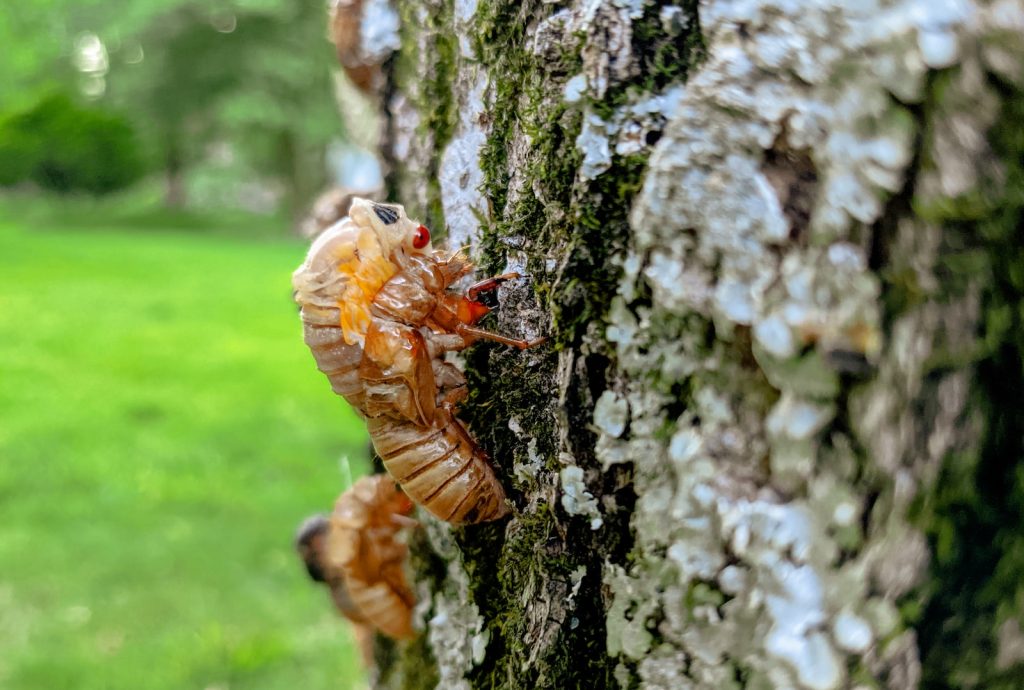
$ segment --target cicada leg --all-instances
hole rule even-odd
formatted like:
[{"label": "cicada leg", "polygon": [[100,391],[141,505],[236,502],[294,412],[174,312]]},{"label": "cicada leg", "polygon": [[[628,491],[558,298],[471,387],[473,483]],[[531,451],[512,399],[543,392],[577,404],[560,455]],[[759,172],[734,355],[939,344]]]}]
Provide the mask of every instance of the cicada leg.
[{"label": "cicada leg", "polygon": [[513,272],[512,272],[488,278],[473,284],[466,290],[465,296],[470,300],[477,301],[481,293],[493,291],[497,289],[502,283],[522,277],[520,274]]},{"label": "cicada leg", "polygon": [[396,513],[391,515],[391,521],[397,526],[401,528],[404,527],[415,528],[420,526],[420,521],[405,515]]},{"label": "cicada leg", "polygon": [[438,401],[438,407],[445,406],[453,409],[457,407],[468,398],[468,387],[464,385],[443,392]]},{"label": "cicada leg", "polygon": [[435,358],[434,363],[434,379],[438,387],[437,406],[445,405],[456,406],[468,397],[468,389],[464,375],[452,364]]},{"label": "cicada leg", "polygon": [[428,329],[421,329],[427,344],[428,352],[431,358],[435,359],[443,356],[445,352],[454,351],[460,351],[468,347],[469,343],[461,336],[454,333],[437,333],[433,332]]},{"label": "cicada leg", "polygon": [[498,307],[496,290],[503,283],[520,277],[519,273],[508,273],[480,281],[470,286],[462,297],[456,299],[455,310],[459,322],[471,326],[477,323],[492,310]]},{"label": "cicada leg", "polygon": [[456,333],[425,333],[429,351],[432,357],[437,357],[448,351],[461,351],[477,340],[490,340],[522,349],[528,349],[542,344],[547,341],[546,336],[529,340],[512,338],[495,333],[464,323],[460,323],[455,326]]},{"label": "cicada leg", "polygon": [[511,346],[523,350],[538,346],[547,341],[547,337],[541,337],[530,340],[512,338],[478,328],[473,326],[463,325],[458,325],[457,330],[458,334],[463,336],[467,341],[480,340],[489,340]]}]

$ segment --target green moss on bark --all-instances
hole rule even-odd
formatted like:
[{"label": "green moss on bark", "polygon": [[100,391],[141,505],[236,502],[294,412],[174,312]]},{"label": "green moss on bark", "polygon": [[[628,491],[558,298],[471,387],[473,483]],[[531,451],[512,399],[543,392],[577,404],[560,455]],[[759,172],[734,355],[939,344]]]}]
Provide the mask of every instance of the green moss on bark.
[{"label": "green moss on bark", "polygon": [[421,635],[408,643],[401,643],[379,635],[374,640],[374,663],[380,674],[376,680],[376,686],[381,687],[394,688],[398,690],[436,690],[439,680],[438,670],[425,635]]},{"label": "green moss on bark", "polygon": [[[482,688],[616,688],[615,661],[607,656],[601,571],[605,561],[623,563],[632,544],[628,521],[633,501],[627,466],[605,473],[603,486],[590,487],[598,498],[612,498],[603,527],[595,532],[584,518],[565,515],[558,503],[557,473],[561,466],[556,438],[556,414],[564,414],[572,432],[568,442],[576,463],[585,468],[598,466],[593,451],[595,436],[587,429],[594,399],[604,390],[609,362],[597,342],[579,362],[565,407],[556,411],[558,370],[554,349],[578,348],[592,324],[601,323],[611,303],[619,273],[610,258],[624,249],[629,236],[628,211],[645,172],[647,154],[614,158],[612,168],[590,183],[577,177],[583,158],[576,145],[584,114],[563,102],[564,82],[582,70],[581,42],[565,45],[556,60],[527,50],[527,34],[555,9],[542,2],[515,3],[482,1],[477,11],[477,55],[492,78],[494,97],[490,137],[480,158],[491,214],[483,225],[481,273],[504,271],[511,250],[525,256],[537,303],[552,316],[550,335],[556,347],[525,354],[480,344],[466,355],[472,396],[464,413],[477,437],[492,456],[506,487],[520,487],[528,492],[510,491],[518,509],[511,524],[468,527],[457,533],[474,600],[486,622],[490,636],[485,659],[469,676],[472,686]],[[535,478],[524,483],[512,476],[512,464],[525,460],[527,438],[536,442],[533,451],[545,465]],[[686,75],[687,61],[659,74],[664,83],[638,77],[630,93],[655,88]],[[651,32],[650,54],[668,61],[666,49]],[[565,604],[581,572],[574,607]],[[552,608],[550,615],[538,617],[539,601]],[[508,429],[509,418],[515,417],[520,432]],[[615,99],[630,89],[626,86],[608,97]],[[549,264],[550,257],[560,257],[558,266]],[[509,191],[518,178],[519,189]]]},{"label": "green moss on bark", "polygon": [[[474,19],[476,57],[491,78],[490,138],[480,155],[489,212],[482,222],[480,274],[503,272],[513,250],[526,261],[534,292],[523,289],[512,297],[524,304],[535,300],[532,312],[552,315],[549,335],[555,344],[526,354],[483,343],[465,354],[471,397],[461,415],[491,457],[517,511],[510,522],[461,528],[454,533],[469,580],[471,598],[483,617],[489,637],[485,657],[466,677],[475,688],[615,688],[615,662],[606,654],[605,602],[601,574],[605,562],[624,563],[633,540],[628,523],[634,500],[628,467],[622,465],[602,474],[601,486],[587,486],[603,504],[604,526],[595,532],[585,518],[566,515],[559,504],[560,453],[569,450],[582,468],[599,467],[593,452],[595,437],[587,427],[593,415],[593,401],[608,386],[605,378],[610,362],[600,342],[590,342],[586,355],[579,351],[589,327],[599,341],[600,325],[610,307],[619,273],[610,258],[624,249],[629,237],[628,211],[644,177],[647,153],[614,158],[611,169],[589,183],[578,177],[583,157],[575,144],[583,123],[583,106],[606,110],[684,78],[699,45],[695,1],[686,5],[689,28],[665,38],[658,15],[663,2],[650,5],[632,40],[642,76],[617,86],[602,103],[567,105],[562,97],[566,81],[583,70],[581,35],[540,57],[531,50],[530,39],[537,23],[558,10],[543,1],[481,0]],[[451,86],[463,62],[458,53],[450,0],[432,4],[430,19],[424,23],[412,0],[400,0],[403,50],[394,61],[394,86],[411,99],[421,118],[421,136],[432,148],[429,171],[396,170],[394,189],[408,189],[415,175],[428,192],[427,218],[436,224],[441,212],[437,168],[457,120]],[[574,349],[572,383],[559,409],[559,349]],[[514,476],[513,465],[540,457],[543,467],[532,477]],[[570,428],[567,450],[555,437],[559,423]],[[482,325],[507,331],[501,312]],[[402,655],[419,654],[425,650],[409,646]],[[508,428],[513,416],[520,431]]]},{"label": "green moss on bark", "polygon": [[[582,126],[582,111],[567,105],[561,96],[566,80],[581,71],[580,45],[568,45],[555,62],[533,55],[524,49],[524,30],[539,13],[551,11],[541,3],[510,3],[499,0],[480,4],[476,50],[491,74],[501,76],[496,85],[493,131],[482,156],[486,193],[490,201],[493,221],[483,233],[484,270],[499,271],[506,264],[509,237],[528,254],[530,274],[543,278],[534,282],[539,300],[554,314],[551,336],[561,348],[578,343],[589,324],[603,320],[615,291],[620,270],[609,260],[622,252],[629,237],[628,213],[633,196],[639,191],[646,167],[648,153],[613,157],[611,168],[589,183],[577,178],[583,157],[575,143]],[[631,97],[651,94],[682,80],[704,54],[695,1],[684,5],[685,27],[667,36],[658,13],[666,3],[651,3],[634,26],[633,51],[639,66],[637,77],[614,85],[602,100],[587,100],[597,114],[607,116]],[[531,138],[527,178],[543,190],[542,197],[530,190],[516,198],[509,209],[508,191],[513,172],[509,167],[509,149],[518,127]],[[544,258],[557,253],[566,260],[553,271],[545,266]]]},{"label": "green moss on bark", "polygon": [[[645,4],[643,16],[632,25],[632,51],[637,61],[638,77],[625,83],[612,85],[602,100],[593,102],[596,112],[604,117],[611,116],[615,107],[625,104],[633,96],[641,96],[660,91],[669,85],[683,81],[692,67],[704,60],[705,48],[703,36],[700,30],[697,0],[687,0],[683,2],[653,2]],[[678,19],[663,21],[662,10],[668,6],[680,8]]]}]

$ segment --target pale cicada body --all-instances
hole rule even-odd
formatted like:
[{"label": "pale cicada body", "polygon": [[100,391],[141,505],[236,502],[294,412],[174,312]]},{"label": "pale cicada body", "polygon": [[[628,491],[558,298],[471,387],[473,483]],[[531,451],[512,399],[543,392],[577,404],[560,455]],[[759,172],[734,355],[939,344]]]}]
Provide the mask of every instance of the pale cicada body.
[{"label": "pale cicada body", "polygon": [[354,199],[348,216],[316,238],[303,265],[294,274],[293,281],[303,320],[305,340],[336,393],[343,396],[365,418],[373,444],[387,468],[411,498],[439,518],[459,524],[494,520],[507,514],[504,491],[487,458],[454,413],[455,407],[466,395],[463,373],[442,358],[445,352],[461,350],[478,339],[489,339],[526,349],[543,341],[514,340],[476,328],[475,323],[490,310],[483,298],[503,281],[516,277],[513,273],[477,283],[460,296],[449,288],[472,269],[462,254],[447,256],[431,248],[429,230],[408,219],[402,207]]}]

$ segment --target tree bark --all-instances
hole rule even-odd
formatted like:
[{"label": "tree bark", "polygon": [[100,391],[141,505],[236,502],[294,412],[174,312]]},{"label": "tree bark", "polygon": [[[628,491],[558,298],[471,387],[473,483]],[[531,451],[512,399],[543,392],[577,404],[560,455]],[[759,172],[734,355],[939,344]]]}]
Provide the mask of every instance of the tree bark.
[{"label": "tree bark", "polygon": [[1024,600],[1022,344],[1024,117],[1024,8],[1020,0],[950,3],[910,0],[878,4],[716,0],[670,4],[628,0],[398,0],[401,48],[388,63],[382,158],[390,163],[389,196],[436,229],[447,228],[450,247],[472,244],[480,276],[515,270],[530,277],[502,291],[493,329],[519,337],[550,336],[550,346],[526,353],[480,344],[464,357],[473,393],[462,414],[492,458],[516,508],[506,522],[454,529],[420,513],[424,528],[413,549],[421,640],[402,647],[379,641],[376,686],[391,688],[1017,688],[1024,684]]}]

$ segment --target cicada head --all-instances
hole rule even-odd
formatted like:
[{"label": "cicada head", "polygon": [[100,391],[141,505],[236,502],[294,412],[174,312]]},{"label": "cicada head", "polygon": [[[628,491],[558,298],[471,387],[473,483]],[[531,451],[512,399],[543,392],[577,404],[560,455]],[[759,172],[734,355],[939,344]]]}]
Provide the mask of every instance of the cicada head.
[{"label": "cicada head", "polygon": [[395,262],[401,264],[403,257],[414,254],[432,255],[433,251],[429,230],[419,223],[408,218],[403,207],[397,204],[384,204],[361,198],[354,198],[349,211],[350,217],[362,227],[372,228],[382,246],[384,252]]},{"label": "cicada head", "polygon": [[323,544],[326,538],[329,528],[329,521],[324,515],[315,515],[305,520],[301,525],[296,535],[295,546],[304,564],[311,579],[318,582],[325,582],[327,578],[324,568]]}]

